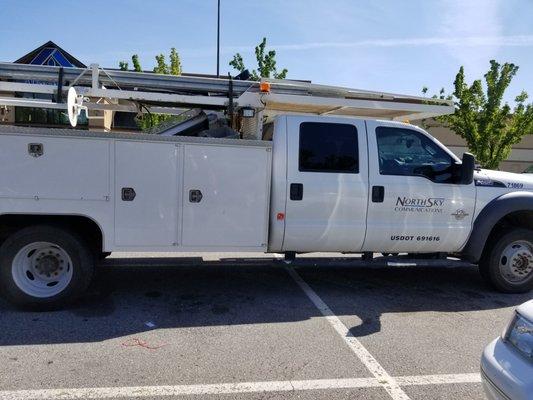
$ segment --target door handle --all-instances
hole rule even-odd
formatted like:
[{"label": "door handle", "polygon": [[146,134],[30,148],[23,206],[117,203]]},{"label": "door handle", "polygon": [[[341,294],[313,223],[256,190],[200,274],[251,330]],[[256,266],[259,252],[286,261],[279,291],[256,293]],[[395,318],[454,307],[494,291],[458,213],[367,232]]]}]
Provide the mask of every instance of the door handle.
[{"label": "door handle", "polygon": [[303,184],[299,183],[291,183],[290,188],[290,200],[298,201],[303,199]]},{"label": "door handle", "polygon": [[192,203],[198,203],[202,200],[203,196],[201,191],[199,190],[190,190],[189,193],[189,201]]},{"label": "door handle", "polygon": [[121,190],[121,197],[122,201],[132,201],[135,199],[136,195],[134,188],[128,187],[123,187]]},{"label": "door handle", "polygon": [[372,202],[380,203],[384,201],[384,186],[372,186]]}]

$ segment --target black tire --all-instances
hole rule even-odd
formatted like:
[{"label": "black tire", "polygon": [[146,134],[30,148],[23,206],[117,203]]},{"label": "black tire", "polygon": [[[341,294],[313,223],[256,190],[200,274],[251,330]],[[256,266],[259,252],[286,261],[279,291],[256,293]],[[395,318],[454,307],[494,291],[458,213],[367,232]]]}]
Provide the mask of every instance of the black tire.
[{"label": "black tire", "polygon": [[533,270],[526,274],[521,281],[513,281],[507,278],[500,267],[500,263],[507,266],[507,262],[511,262],[506,256],[505,249],[515,242],[527,242],[530,246],[530,254],[533,247],[533,230],[521,228],[516,228],[504,231],[494,237],[486,244],[485,249],[479,264],[479,270],[482,277],[487,283],[497,290],[504,293],[524,293],[533,289]]},{"label": "black tire", "polygon": [[[0,290],[3,296],[14,305],[35,310],[46,310],[58,308],[70,302],[85,292],[93,277],[95,257],[90,248],[76,233],[60,227],[44,225],[23,228],[9,236],[0,247]],[[29,294],[17,285],[12,269],[14,258],[27,246],[39,242],[48,242],[59,248],[70,257],[71,267],[69,265],[70,280],[60,292],[47,297],[39,297]]]}]

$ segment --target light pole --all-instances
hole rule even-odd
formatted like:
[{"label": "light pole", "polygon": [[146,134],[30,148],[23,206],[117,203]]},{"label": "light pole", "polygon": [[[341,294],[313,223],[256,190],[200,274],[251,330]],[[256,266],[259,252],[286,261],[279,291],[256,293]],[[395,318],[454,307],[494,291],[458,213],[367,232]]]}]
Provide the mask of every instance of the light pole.
[{"label": "light pole", "polygon": [[217,78],[221,77],[220,76],[220,69],[219,71],[220,63],[220,0],[217,0],[218,4],[217,9]]}]

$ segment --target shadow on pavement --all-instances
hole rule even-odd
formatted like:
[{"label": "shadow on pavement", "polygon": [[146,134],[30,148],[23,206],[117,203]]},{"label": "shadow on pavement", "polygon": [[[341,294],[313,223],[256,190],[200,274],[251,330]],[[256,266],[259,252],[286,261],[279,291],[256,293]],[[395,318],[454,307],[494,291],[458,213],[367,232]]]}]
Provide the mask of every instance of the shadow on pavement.
[{"label": "shadow on pavement", "polygon": [[337,316],[355,315],[362,321],[360,325],[351,328],[350,332],[357,338],[381,331],[381,316],[388,313],[412,313],[429,311],[440,312],[461,312],[490,310],[516,306],[532,298],[533,292],[522,294],[508,294],[500,293],[489,287],[481,278],[476,267],[443,268],[437,267],[410,267],[406,268],[351,268],[305,269],[299,270],[301,277],[316,290]]},{"label": "shadow on pavement", "polygon": [[[322,316],[284,269],[281,263],[265,265],[268,260],[257,261],[251,260],[215,262],[203,262],[199,259],[145,259],[113,259],[112,264],[102,268],[87,295],[65,310],[42,313],[25,312],[13,308],[4,301],[0,300],[0,346],[63,343],[96,342],[149,331],[151,323],[157,329],[247,324],[262,324],[300,321]],[[426,311],[467,311],[493,309],[518,305],[530,298],[531,294],[507,295],[494,292],[483,284],[475,268],[396,268],[341,267],[331,264],[323,268],[299,266],[296,270],[330,306],[337,315],[357,315],[364,323],[352,329],[354,336],[365,336],[380,330],[380,316],[385,313],[396,313]]]}]

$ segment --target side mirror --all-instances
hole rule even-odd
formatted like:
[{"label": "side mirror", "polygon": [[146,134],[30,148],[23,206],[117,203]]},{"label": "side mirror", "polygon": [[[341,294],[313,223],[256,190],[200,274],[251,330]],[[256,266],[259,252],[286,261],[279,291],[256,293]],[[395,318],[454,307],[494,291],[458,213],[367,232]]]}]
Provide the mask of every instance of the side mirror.
[{"label": "side mirror", "polygon": [[467,185],[473,183],[473,178],[475,167],[475,157],[470,153],[464,153],[462,158],[462,162],[460,172],[460,183]]}]

